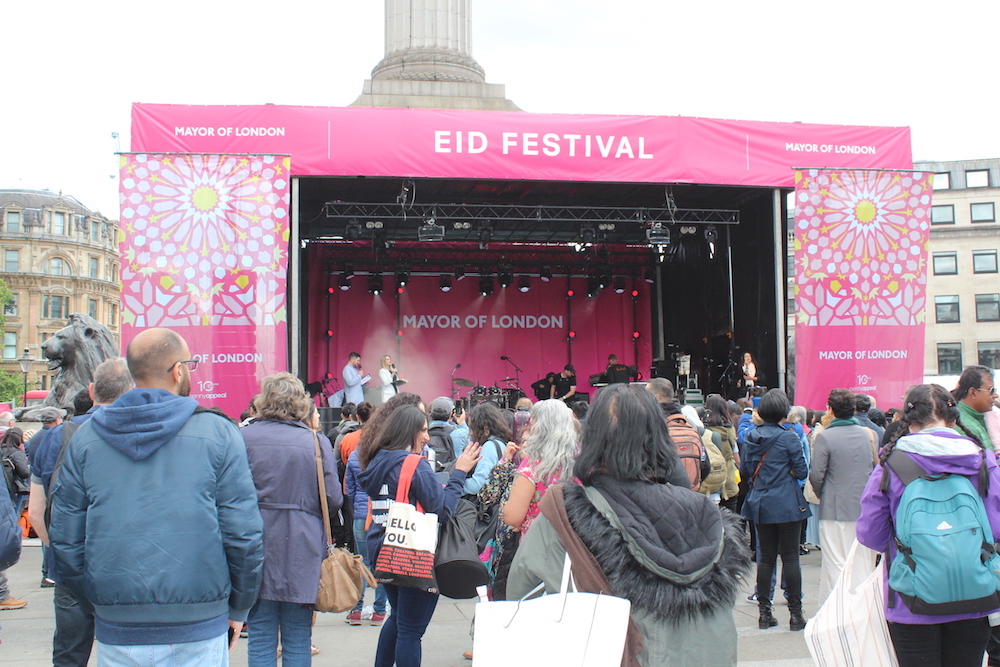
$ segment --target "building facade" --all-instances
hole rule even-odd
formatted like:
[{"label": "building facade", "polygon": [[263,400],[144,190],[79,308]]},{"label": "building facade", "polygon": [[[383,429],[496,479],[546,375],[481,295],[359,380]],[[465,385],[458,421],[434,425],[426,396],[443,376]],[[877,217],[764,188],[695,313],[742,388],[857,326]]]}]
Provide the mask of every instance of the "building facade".
[{"label": "building facade", "polygon": [[83,313],[108,326],[117,339],[119,335],[120,299],[118,236],[118,222],[90,210],[70,196],[43,190],[0,190],[0,245],[4,254],[0,275],[13,293],[13,302],[6,305],[1,368],[15,375],[23,375],[18,360],[26,351],[35,361],[28,376],[28,389],[49,389],[53,374],[41,360],[41,343],[65,326],[69,313]]},{"label": "building facade", "polygon": [[928,264],[925,361],[924,375],[958,375],[964,366],[978,364],[997,369],[1000,364],[1000,274],[998,270],[998,254],[1000,239],[997,211],[1000,200],[1000,158],[946,162],[916,162],[913,169],[935,173]]}]

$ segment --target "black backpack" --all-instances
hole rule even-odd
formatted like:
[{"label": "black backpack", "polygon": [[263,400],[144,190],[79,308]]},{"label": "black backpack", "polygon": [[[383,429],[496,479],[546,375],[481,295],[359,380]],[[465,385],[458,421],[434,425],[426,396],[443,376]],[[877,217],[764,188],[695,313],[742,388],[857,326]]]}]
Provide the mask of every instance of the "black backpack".
[{"label": "black backpack", "polygon": [[456,460],[453,443],[450,436],[455,427],[447,425],[438,425],[431,427],[428,431],[430,437],[428,445],[435,452],[436,460],[436,472],[442,470],[450,463]]}]

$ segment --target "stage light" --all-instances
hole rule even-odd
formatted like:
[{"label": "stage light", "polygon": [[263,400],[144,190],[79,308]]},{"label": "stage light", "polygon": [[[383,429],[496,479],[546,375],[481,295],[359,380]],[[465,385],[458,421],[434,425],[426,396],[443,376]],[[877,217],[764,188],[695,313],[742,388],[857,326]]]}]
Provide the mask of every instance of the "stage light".
[{"label": "stage light", "polygon": [[481,276],[479,280],[479,293],[485,297],[491,295],[494,291],[494,286],[492,277],[488,276]]},{"label": "stage light", "polygon": [[603,267],[600,271],[598,275],[598,285],[600,289],[604,289],[608,287],[611,283],[611,276],[608,271],[607,267]]},{"label": "stage light", "polygon": [[336,290],[335,289],[334,287],[328,287],[328,295],[330,294],[334,294]]},{"label": "stage light", "polygon": [[328,329],[327,331],[326,329],[326,336],[327,338],[331,338],[335,335],[333,330],[332,329]]},{"label": "stage light", "polygon": [[638,331],[633,331],[632,335],[633,339],[639,339],[640,337],[640,332]]},{"label": "stage light", "polygon": [[542,266],[540,273],[540,280],[546,283],[550,281],[552,277],[552,268],[549,266]]},{"label": "stage light", "polygon": [[653,284],[655,281],[655,272],[652,268],[647,266],[643,269],[644,279],[645,283]]},{"label": "stage light", "polygon": [[502,288],[507,289],[513,281],[513,276],[511,267],[508,265],[500,265],[498,272],[498,280]]},{"label": "stage light", "polygon": [[575,339],[576,335],[576,331],[570,330],[567,335],[567,338],[573,340],[571,339]]},{"label": "stage light", "polygon": [[327,378],[325,379],[332,379],[334,376],[335,375],[331,372],[327,372],[325,377]]},{"label": "stage light", "polygon": [[492,229],[488,226],[484,226],[479,229],[478,237],[479,239],[479,244],[480,250],[486,250],[490,241],[492,237]]},{"label": "stage light", "polygon": [[575,291],[571,289],[568,289],[566,293],[567,298],[571,298],[574,297],[575,293]]},{"label": "stage light", "polygon": [[647,242],[651,244],[662,245],[669,245],[671,240],[670,229],[663,226],[663,223],[656,221],[658,222],[651,222],[649,227],[646,231]]},{"label": "stage light", "polygon": [[455,268],[454,275],[455,280],[458,281],[462,280],[465,276],[465,271],[463,267],[459,266]]},{"label": "stage light", "polygon": [[443,226],[436,224],[435,220],[432,216],[418,228],[418,241],[423,242],[428,242],[441,241],[444,239],[445,229]]},{"label": "stage light", "polygon": [[381,294],[383,290],[383,279],[381,274],[371,274],[369,277],[369,292],[375,296],[377,296]]},{"label": "stage light", "polygon": [[442,292],[449,292],[452,288],[452,278],[447,275],[441,275],[439,283],[439,287]]},{"label": "stage light", "polygon": [[525,275],[520,277],[518,289],[523,293],[530,291],[531,287],[530,278]]},{"label": "stage light", "polygon": [[704,237],[709,244],[718,242],[718,232],[717,228],[713,225],[709,225],[704,231]]},{"label": "stage light", "polygon": [[624,293],[626,289],[625,283],[625,279],[620,276],[614,279],[614,292],[618,294]]},{"label": "stage light", "polygon": [[351,282],[349,277],[345,273],[339,280],[338,285],[341,291],[345,291],[349,290],[351,286]]},{"label": "stage light", "polygon": [[396,268],[395,275],[395,280],[400,287],[405,286],[409,282],[411,273],[409,268],[401,265]]},{"label": "stage light", "polygon": [[396,291],[399,295],[403,294],[405,290],[404,287],[400,286],[398,286]]},{"label": "stage light", "polygon": [[639,292],[637,289],[633,289],[631,293],[631,295],[633,298],[637,298],[639,296]]},{"label": "stage light", "polygon": [[403,330],[397,330],[396,334],[398,337],[402,337],[404,333]]},{"label": "stage light", "polygon": [[356,240],[360,237],[362,226],[356,219],[351,219],[346,226],[345,237],[348,241],[352,241]]},{"label": "stage light", "polygon": [[588,297],[592,298],[598,295],[600,291],[599,283],[596,277],[592,276],[588,278],[587,283]]},{"label": "stage light", "polygon": [[586,244],[593,244],[596,239],[596,231],[592,225],[585,225],[580,228],[580,235],[581,243]]},{"label": "stage light", "polygon": [[353,265],[347,264],[344,269],[344,276],[351,280],[355,275]]}]

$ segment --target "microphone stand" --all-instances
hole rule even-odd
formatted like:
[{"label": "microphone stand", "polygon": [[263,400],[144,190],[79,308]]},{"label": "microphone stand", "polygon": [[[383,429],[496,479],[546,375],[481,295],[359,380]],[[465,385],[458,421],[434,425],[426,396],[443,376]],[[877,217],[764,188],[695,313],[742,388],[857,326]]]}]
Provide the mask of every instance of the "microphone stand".
[{"label": "microphone stand", "polygon": [[505,360],[512,365],[515,371],[515,387],[521,392],[519,376],[520,372],[522,372],[520,368],[508,357],[506,357]]},{"label": "microphone stand", "polygon": [[451,397],[454,403],[457,398],[457,393],[456,386],[454,383],[454,377],[455,373],[461,366],[461,364],[456,364],[452,371],[450,375],[451,383]]}]

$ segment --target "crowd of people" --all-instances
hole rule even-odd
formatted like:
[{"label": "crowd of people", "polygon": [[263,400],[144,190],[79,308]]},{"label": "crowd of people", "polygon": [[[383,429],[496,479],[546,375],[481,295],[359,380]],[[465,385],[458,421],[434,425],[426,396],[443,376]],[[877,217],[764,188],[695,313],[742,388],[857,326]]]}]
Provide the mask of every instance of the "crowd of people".
[{"label": "crowd of people", "polygon": [[[376,571],[393,503],[400,498],[445,525],[467,505],[475,507],[476,544],[492,600],[519,600],[533,591],[559,592],[564,559],[570,560],[577,589],[626,597],[632,605],[622,665],[736,665],[737,635],[733,610],[742,589],[757,606],[761,631],[780,625],[773,605],[778,586],[787,601],[789,631],[805,629],[800,555],[815,547],[822,553],[819,605],[833,591],[855,540],[886,555],[886,620],[900,666],[1000,664],[1000,633],[993,633],[988,617],[1000,613],[1000,585],[971,600],[940,602],[904,569],[925,554],[907,539],[915,480],[967,479],[982,508],[983,563],[1000,529],[1000,475],[993,449],[1000,441],[1000,415],[991,369],[968,367],[953,392],[933,384],[912,386],[899,408],[881,412],[868,397],[835,387],[820,412],[793,405],[778,388],[734,402],[710,394],[702,406],[681,405],[669,380],[609,384],[592,403],[524,399],[511,411],[485,401],[467,412],[449,397],[425,398],[405,392],[390,358],[381,359],[391,392],[379,408],[362,400],[343,404],[340,422],[322,426],[315,403],[299,379],[285,372],[266,377],[239,424],[188,397],[197,363],[183,338],[168,329],[150,329],[133,338],[124,357],[102,363],[74,417],[52,408],[31,440],[3,414],[0,445],[12,507],[28,506],[28,517],[45,546],[42,584],[55,586],[53,665],[86,665],[94,646],[101,665],[223,665],[239,636],[248,636],[248,665],[311,665],[314,606],[329,533]],[[378,667],[421,665],[422,641],[439,600],[439,592],[385,576],[344,615],[346,624],[382,626],[372,662]],[[11,597],[0,572],[0,607],[13,610],[24,603]],[[335,519],[324,527],[323,501]],[[358,387],[365,377],[352,357]],[[960,524],[957,510],[942,522]]]}]

